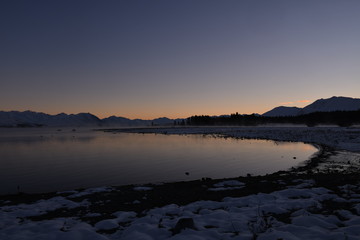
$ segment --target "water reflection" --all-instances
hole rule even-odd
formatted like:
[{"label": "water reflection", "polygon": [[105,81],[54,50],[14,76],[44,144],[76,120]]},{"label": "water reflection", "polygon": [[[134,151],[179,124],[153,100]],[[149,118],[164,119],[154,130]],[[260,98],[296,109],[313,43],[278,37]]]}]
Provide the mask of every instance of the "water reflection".
[{"label": "water reflection", "polygon": [[134,134],[122,133],[116,134],[97,132],[85,131],[81,132],[63,132],[55,134],[51,132],[42,132],[40,138],[38,132],[20,136],[8,136],[0,138],[0,182],[1,186],[0,193],[16,192],[18,184],[24,192],[39,192],[59,190],[67,190],[82,187],[91,187],[105,185],[118,185],[136,183],[159,182],[198,179],[204,177],[219,178],[240,176],[248,173],[255,174],[264,174],[287,169],[308,159],[316,150],[313,146],[301,143],[289,143],[260,140],[242,140],[231,138],[223,138],[198,135],[176,135]]},{"label": "water reflection", "polygon": [[54,129],[38,129],[37,131],[32,129],[30,131],[27,129],[23,130],[15,129],[7,130],[9,129],[0,129],[0,145],[11,144],[9,145],[18,144],[27,144],[25,145],[33,144],[37,144],[40,142],[62,142],[60,143],[68,142],[72,142],[76,141],[87,142],[94,140],[97,136],[90,134],[93,132],[87,129],[80,132],[72,131],[68,129],[59,131]]}]

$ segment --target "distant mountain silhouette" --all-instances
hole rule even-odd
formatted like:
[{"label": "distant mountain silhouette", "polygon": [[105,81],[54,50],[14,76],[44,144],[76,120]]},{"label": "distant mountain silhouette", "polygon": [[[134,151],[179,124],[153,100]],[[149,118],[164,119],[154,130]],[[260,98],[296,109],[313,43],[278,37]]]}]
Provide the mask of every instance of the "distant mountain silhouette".
[{"label": "distant mountain silhouette", "polygon": [[346,111],[356,111],[360,109],[360,99],[356,98],[342,97],[334,97],[336,96],[326,99],[319,99],[303,108],[292,107],[288,107],[280,106],[282,107],[277,107],[263,114],[263,116],[270,117],[296,116],[303,115],[316,112],[323,112]]},{"label": "distant mountain silhouette", "polygon": [[173,125],[175,120],[176,121],[183,120],[181,119],[171,119],[164,117],[151,120],[136,119],[132,120],[127,118],[121,117],[112,116],[101,120],[103,121],[102,122],[102,126],[142,126],[161,125]]},{"label": "distant mountain silhouette", "polygon": [[127,118],[121,117],[112,116],[104,119],[102,119],[102,124],[105,126],[131,126],[133,125],[133,121]]},{"label": "distant mountain silhouette", "polygon": [[22,112],[16,111],[0,111],[0,127],[28,127],[51,126],[62,127],[69,126],[73,127],[88,126],[94,127],[95,126],[115,127],[128,126],[141,126],[172,125],[176,122],[180,122],[184,119],[179,119],[159,118],[151,120],[147,120],[137,119],[132,120],[127,118],[121,117],[112,116],[104,119],[100,119],[94,115],[87,113],[71,114],[67,114],[63,113],[55,115],[51,115],[39,112],[27,111]]},{"label": "distant mountain silhouette", "polygon": [[[256,114],[248,115],[235,114],[209,117],[211,116],[193,116],[187,119],[171,119],[163,117],[151,120],[135,119],[133,120],[123,117],[112,116],[107,118],[101,119],[94,115],[89,113],[69,114],[62,113],[55,115],[51,115],[43,113],[30,111],[18,112],[20,111],[0,111],[0,127],[28,127],[47,126],[66,127],[64,126],[75,127],[85,126],[92,127],[102,127],[143,126],[174,125],[183,125],[187,124],[192,125],[222,125],[226,124],[233,125],[254,125],[262,123],[267,123],[273,121],[268,119],[262,119],[261,116]],[[276,122],[298,122],[302,123],[308,121],[316,122],[312,118],[320,118],[312,113],[324,112],[326,113],[340,111],[347,112],[360,110],[360,99],[345,97],[333,97],[328,99],[320,99],[303,108],[279,106],[263,114],[262,117],[282,117]],[[344,113],[339,113],[331,115],[321,116],[334,118],[337,122],[344,121]],[[350,116],[357,118],[357,112]],[[292,117],[297,117],[297,120],[289,119]],[[343,125],[349,124],[347,123],[340,123]],[[302,116],[307,116],[306,120]],[[312,114],[314,116],[308,116]],[[325,120],[321,122],[327,122]]]},{"label": "distant mountain silhouette", "polygon": [[302,109],[297,107],[293,107],[279,106],[263,114],[263,116],[269,117],[290,116],[294,116],[299,115],[299,114]]},{"label": "distant mountain silhouette", "polygon": [[333,98],[325,99],[321,99],[317,100],[313,103],[303,108],[300,114],[306,114],[314,112],[323,112],[344,111],[356,111],[360,109],[360,99],[355,98],[343,97],[331,97]]},{"label": "distant mountain silhouette", "polygon": [[62,114],[52,115],[42,113],[30,111],[18,112],[20,111],[11,111],[7,112],[3,111],[0,111],[0,126],[15,127],[21,127],[44,126],[97,126],[101,125],[101,120],[97,117],[89,113],[70,114],[60,113]]}]

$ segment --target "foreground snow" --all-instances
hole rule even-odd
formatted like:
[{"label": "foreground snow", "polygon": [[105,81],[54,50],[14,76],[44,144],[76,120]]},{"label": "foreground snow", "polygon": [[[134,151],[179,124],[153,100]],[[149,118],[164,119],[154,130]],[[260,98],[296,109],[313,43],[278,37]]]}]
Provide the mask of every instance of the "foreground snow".
[{"label": "foreground snow", "polygon": [[[31,216],[38,216],[47,212],[65,208],[70,212],[72,208],[81,207],[87,208],[91,203],[85,199],[80,202],[73,201],[74,194],[85,196],[93,192],[108,192],[109,188],[89,190],[72,194],[67,197],[58,196],[47,200],[41,200],[31,204],[12,205],[8,202],[0,210],[0,239],[16,240],[23,239],[47,239],[65,239],[69,240],[76,239],[98,240],[113,239],[221,239],[325,239],[359,239],[360,231],[360,187],[353,185],[340,186],[334,191],[321,187],[315,187],[313,180],[303,180],[299,179],[293,181],[294,185],[281,190],[266,194],[261,193],[235,198],[226,197],[221,201],[199,201],[183,206],[172,204],[163,207],[151,209],[141,214],[133,212],[115,212],[109,217],[92,224],[82,221],[77,217],[59,218],[37,221],[31,220]],[[225,181],[214,185],[213,188],[226,188],[243,187],[244,183],[237,181]],[[103,213],[87,212],[85,216],[101,216]],[[147,188],[139,188],[134,191],[151,191]],[[186,223],[181,226],[179,222]]]}]

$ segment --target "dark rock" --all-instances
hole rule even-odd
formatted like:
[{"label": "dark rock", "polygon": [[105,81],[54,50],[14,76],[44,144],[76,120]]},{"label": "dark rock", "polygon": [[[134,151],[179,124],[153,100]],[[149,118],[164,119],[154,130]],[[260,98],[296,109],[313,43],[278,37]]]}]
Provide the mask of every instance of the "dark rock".
[{"label": "dark rock", "polygon": [[173,233],[173,235],[175,235],[179,233],[183,230],[187,228],[190,229],[197,230],[197,228],[195,226],[194,222],[192,218],[183,218],[179,219],[174,228],[172,231]]}]

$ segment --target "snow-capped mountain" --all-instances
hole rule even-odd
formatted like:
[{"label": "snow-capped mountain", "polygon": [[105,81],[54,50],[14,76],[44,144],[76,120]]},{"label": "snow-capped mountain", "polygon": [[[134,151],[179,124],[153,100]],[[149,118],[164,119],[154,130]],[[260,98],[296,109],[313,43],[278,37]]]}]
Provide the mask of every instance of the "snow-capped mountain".
[{"label": "snow-capped mountain", "polygon": [[263,116],[273,117],[276,116],[291,116],[302,115],[311,113],[316,112],[322,112],[345,111],[355,111],[360,110],[360,98],[338,97],[334,97],[336,96],[326,99],[319,99],[303,108],[292,107],[288,107],[280,106],[282,107],[277,107],[263,114]]}]

